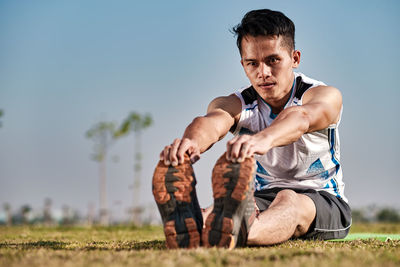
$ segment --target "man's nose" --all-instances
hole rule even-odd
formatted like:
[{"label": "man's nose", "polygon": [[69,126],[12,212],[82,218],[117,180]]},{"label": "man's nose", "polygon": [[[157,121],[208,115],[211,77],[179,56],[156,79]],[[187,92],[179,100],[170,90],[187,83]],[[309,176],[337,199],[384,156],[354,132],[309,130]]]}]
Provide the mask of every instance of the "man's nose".
[{"label": "man's nose", "polygon": [[264,78],[263,79],[267,77],[271,76],[271,70],[270,66],[269,66],[265,63],[261,63],[259,66],[259,74],[260,78]]}]

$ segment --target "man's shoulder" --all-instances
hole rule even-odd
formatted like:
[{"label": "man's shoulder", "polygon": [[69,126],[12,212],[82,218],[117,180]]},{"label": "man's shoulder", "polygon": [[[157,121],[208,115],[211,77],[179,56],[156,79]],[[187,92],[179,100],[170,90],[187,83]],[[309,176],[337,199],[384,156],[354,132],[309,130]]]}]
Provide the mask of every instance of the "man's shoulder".
[{"label": "man's shoulder", "polygon": [[305,83],[314,84],[322,85],[326,85],[323,81],[314,78],[304,74],[305,73],[299,72],[293,72],[295,77],[295,79],[297,79]]},{"label": "man's shoulder", "polygon": [[211,101],[208,107],[208,112],[211,112],[215,110],[223,110],[231,114],[233,117],[240,113],[241,107],[241,102],[239,98],[234,94],[230,94],[232,95],[225,96],[221,96],[216,98]]},{"label": "man's shoulder", "polygon": [[256,91],[252,85],[242,88],[235,93],[236,96],[240,99],[241,99],[245,106],[246,105],[250,105],[255,101],[257,100],[258,95]]},{"label": "man's shoulder", "polygon": [[311,78],[299,72],[294,72],[295,80],[295,95],[294,95],[298,100],[302,99],[302,98],[306,91],[307,91],[312,88],[320,86],[327,86],[325,83],[319,80]]}]

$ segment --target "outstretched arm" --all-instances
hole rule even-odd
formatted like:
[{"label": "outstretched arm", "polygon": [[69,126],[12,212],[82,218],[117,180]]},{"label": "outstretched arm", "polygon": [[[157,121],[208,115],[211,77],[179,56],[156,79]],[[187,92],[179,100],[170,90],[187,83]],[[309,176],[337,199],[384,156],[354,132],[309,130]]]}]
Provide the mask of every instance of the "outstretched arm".
[{"label": "outstretched arm", "polygon": [[172,144],[165,147],[160,154],[160,159],[167,165],[171,164],[175,166],[183,162],[185,152],[190,156],[192,162],[196,162],[200,158],[200,154],[207,150],[209,148],[216,142],[223,138],[228,132],[240,115],[241,105],[239,98],[234,95],[223,97],[219,97],[215,99],[209,104],[206,116],[196,117],[187,127],[181,139],[178,138],[174,140]]},{"label": "outstretched arm", "polygon": [[270,126],[254,135],[243,135],[235,137],[227,143],[227,156],[228,160],[241,162],[245,157],[250,157],[254,154],[266,154],[271,148],[290,144],[298,140],[304,133],[311,132],[323,129],[338,121],[342,104],[342,97],[339,90],[333,87],[325,86],[319,86],[310,89],[304,94],[302,106],[295,106],[282,110]]}]

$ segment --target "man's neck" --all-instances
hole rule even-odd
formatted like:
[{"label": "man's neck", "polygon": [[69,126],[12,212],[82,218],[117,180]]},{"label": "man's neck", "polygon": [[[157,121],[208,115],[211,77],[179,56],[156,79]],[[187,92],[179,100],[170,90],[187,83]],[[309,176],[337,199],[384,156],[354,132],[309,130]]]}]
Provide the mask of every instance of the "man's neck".
[{"label": "man's neck", "polygon": [[287,88],[289,89],[287,92],[284,97],[276,101],[271,101],[269,98],[267,102],[271,108],[272,113],[277,114],[278,114],[283,110],[289,99],[291,95],[294,84],[294,74],[292,74],[292,78],[291,80],[290,87]]}]

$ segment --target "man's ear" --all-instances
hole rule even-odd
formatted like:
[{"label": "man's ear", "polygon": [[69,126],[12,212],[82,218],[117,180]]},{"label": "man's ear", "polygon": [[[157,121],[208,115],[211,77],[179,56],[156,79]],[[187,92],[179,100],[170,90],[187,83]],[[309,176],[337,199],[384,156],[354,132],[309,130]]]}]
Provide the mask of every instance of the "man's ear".
[{"label": "man's ear", "polygon": [[244,65],[243,60],[242,58],[241,58],[240,62],[243,68],[244,67],[243,63]]},{"label": "man's ear", "polygon": [[292,53],[292,68],[296,68],[298,67],[300,63],[301,53],[299,50],[294,50]]}]

